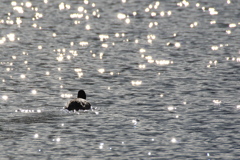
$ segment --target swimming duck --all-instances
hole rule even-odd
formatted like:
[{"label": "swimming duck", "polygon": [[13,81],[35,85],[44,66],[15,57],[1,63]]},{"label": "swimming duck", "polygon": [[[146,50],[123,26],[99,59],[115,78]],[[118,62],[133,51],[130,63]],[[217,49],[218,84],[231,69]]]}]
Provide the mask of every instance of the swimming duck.
[{"label": "swimming duck", "polygon": [[84,90],[80,90],[79,89],[77,98],[74,99],[70,101],[66,107],[64,108],[67,109],[70,111],[73,110],[79,111],[77,110],[90,110],[91,108],[91,104],[87,101],[86,100],[86,94]]}]

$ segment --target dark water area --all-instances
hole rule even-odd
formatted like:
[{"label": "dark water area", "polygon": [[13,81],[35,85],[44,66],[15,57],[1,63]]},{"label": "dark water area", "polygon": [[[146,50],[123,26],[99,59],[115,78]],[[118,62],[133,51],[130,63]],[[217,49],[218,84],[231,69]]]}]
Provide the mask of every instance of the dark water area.
[{"label": "dark water area", "polygon": [[[204,0],[194,1],[178,1],[174,0],[166,1],[121,0],[113,1],[81,0],[77,1],[69,0],[62,1],[54,0],[28,1],[24,0],[12,1],[2,0],[0,5],[0,142],[1,159],[141,159],[204,159],[208,160],[219,159],[239,159],[240,155],[239,115],[240,111],[240,49],[239,45],[240,29],[240,1],[228,0],[208,1]],[[76,97],[79,89],[84,89],[87,94],[87,100],[92,104],[93,109],[89,111],[69,112],[63,109],[70,100]]]}]

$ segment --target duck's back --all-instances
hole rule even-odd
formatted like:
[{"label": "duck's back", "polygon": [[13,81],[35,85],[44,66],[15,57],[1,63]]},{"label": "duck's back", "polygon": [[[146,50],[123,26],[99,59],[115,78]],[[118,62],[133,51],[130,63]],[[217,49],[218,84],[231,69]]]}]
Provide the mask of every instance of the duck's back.
[{"label": "duck's back", "polygon": [[77,110],[75,111],[82,110],[87,110],[91,109],[91,104],[87,101],[84,99],[80,98],[76,98],[76,99],[71,100],[66,108],[66,109],[71,110]]}]

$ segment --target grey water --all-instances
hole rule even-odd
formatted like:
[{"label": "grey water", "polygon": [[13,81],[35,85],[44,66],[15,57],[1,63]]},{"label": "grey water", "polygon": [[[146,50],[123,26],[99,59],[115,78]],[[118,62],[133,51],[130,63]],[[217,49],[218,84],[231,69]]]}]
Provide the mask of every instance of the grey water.
[{"label": "grey water", "polygon": [[[0,0],[0,159],[25,159],[167,159],[203,159],[207,160],[220,159],[232,160],[240,158],[240,97],[240,19],[240,0],[219,0],[215,1],[201,0],[196,1],[192,0],[161,0],[157,1],[147,0],[113,0],[109,1],[97,0],[46,0],[36,1],[18,0],[14,1]],[[87,100],[92,104],[93,109],[89,111],[69,112],[63,109],[70,100],[76,97],[79,89],[84,89],[87,95]]]}]

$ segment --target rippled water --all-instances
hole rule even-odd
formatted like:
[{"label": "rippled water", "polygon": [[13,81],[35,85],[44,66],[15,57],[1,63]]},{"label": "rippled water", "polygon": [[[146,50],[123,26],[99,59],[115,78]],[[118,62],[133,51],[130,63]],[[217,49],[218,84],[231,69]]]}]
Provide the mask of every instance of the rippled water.
[{"label": "rippled water", "polygon": [[[38,1],[12,1],[2,0],[0,4],[0,81],[0,143],[1,159],[143,159],[238,159],[240,155],[239,117],[240,101],[240,70],[239,25],[240,5],[239,1],[227,0],[209,1],[205,0],[193,1],[178,1],[174,0],[164,1],[125,0],[99,1],[46,0]],[[69,100],[75,97],[79,89],[85,89],[87,97],[95,109],[87,112],[66,112],[63,108]]]}]

